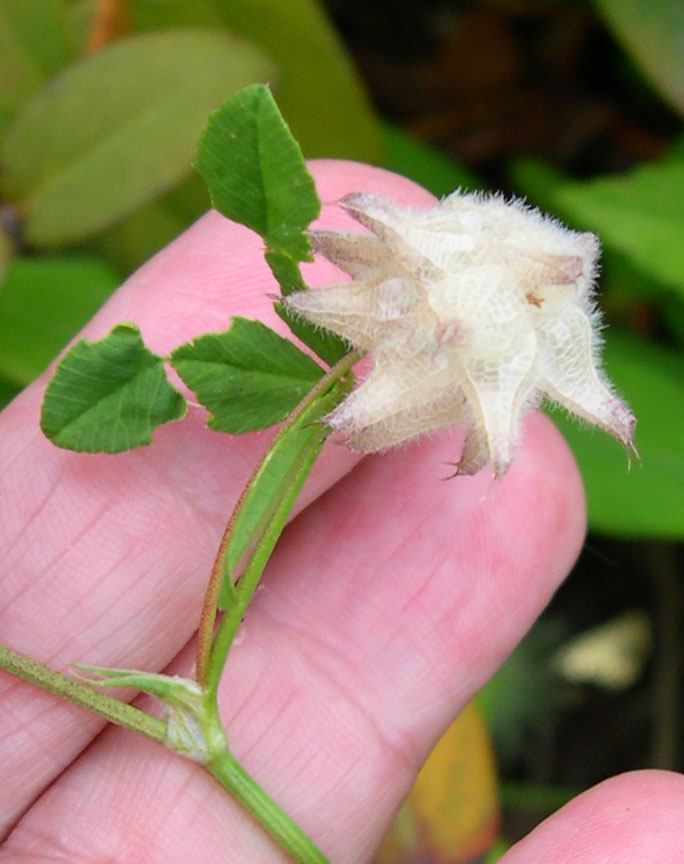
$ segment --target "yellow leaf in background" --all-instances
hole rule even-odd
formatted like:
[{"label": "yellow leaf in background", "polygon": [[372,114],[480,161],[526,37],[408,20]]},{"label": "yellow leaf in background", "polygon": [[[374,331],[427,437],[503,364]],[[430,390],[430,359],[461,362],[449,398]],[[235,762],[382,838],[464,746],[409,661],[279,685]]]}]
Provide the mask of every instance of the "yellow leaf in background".
[{"label": "yellow leaf in background", "polygon": [[497,836],[499,815],[496,772],[490,741],[478,707],[471,702],[448,729],[427,759],[374,860],[375,864],[471,864],[480,859],[494,843]]}]

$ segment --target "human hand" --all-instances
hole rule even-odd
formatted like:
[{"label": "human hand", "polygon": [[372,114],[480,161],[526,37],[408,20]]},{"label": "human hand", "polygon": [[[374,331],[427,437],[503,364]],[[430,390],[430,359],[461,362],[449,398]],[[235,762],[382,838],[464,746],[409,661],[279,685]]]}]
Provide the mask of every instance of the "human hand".
[{"label": "human hand", "polygon": [[[456,462],[461,441],[454,430],[361,463],[343,447],[329,444],[303,492],[299,515],[284,533],[232,653],[221,686],[222,715],[233,753],[335,863],[368,860],[431,745],[527,630],[572,565],[583,539],[584,497],[572,456],[551,423],[538,413],[529,419],[520,456],[495,488],[487,472],[442,483],[445,462]],[[267,433],[225,437],[204,429],[202,410],[157,431],[153,447],[114,456],[81,455],[55,449],[37,427],[43,379],[23,392],[2,415],[2,581],[0,585],[0,634],[7,645],[60,669],[73,662],[190,674],[201,597],[226,516],[265,446]],[[0,860],[25,864],[42,860],[134,862],[274,862],[283,859],[277,847],[199,766],[131,734],[54,697],[2,673],[0,831],[6,837]],[[84,332],[97,339],[119,320],[135,321],[152,349],[162,354],[205,330],[224,330],[231,315],[253,317],[283,331],[266,294],[274,290],[258,237],[211,212],[130,278]],[[675,775],[643,771],[612,780],[572,802],[504,857],[505,864],[684,861],[684,782]],[[427,193],[403,179],[359,164],[322,162],[312,165],[324,203],[361,188],[418,206],[431,202]],[[322,261],[306,267],[309,284],[330,282],[332,266]],[[322,210],[326,227],[341,227],[348,218],[331,204]]]}]

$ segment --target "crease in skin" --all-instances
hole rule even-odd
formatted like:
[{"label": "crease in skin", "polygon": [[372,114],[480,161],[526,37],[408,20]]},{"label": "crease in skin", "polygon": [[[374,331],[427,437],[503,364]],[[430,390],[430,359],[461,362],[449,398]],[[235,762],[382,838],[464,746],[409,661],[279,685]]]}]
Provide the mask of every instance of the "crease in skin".
[{"label": "crease in skin", "polygon": [[[10,554],[12,549],[19,546],[34,526],[35,522],[40,518],[45,508],[62,481],[64,471],[58,471],[47,490],[42,493],[40,498],[26,518],[18,532],[12,536],[9,535],[9,526],[3,523],[0,535],[4,541],[0,547],[0,555],[10,573],[19,566],[22,560],[14,560]],[[11,605],[21,592],[15,595],[3,600],[2,608],[4,609]],[[5,590],[8,581],[5,577],[3,581],[3,590]],[[4,477],[1,485],[4,485]],[[5,512],[10,513],[9,509]]]},{"label": "crease in skin", "polygon": [[[287,635],[287,649],[297,653],[299,667],[307,670],[308,675],[313,674],[314,682],[310,684],[313,692],[331,692],[335,694],[335,714],[342,715],[337,701],[342,697],[353,717],[357,717],[371,733],[377,749],[386,755],[391,754],[392,760],[407,770],[418,765],[420,749],[403,730],[394,732],[389,727],[385,728],[378,723],[373,708],[366,705],[363,698],[359,697],[355,689],[347,684],[350,678],[358,677],[363,663],[342,652],[339,644],[315,634],[309,629],[299,626],[295,619],[286,620],[269,612],[262,612],[275,630]],[[316,685],[315,678],[325,683]]]}]

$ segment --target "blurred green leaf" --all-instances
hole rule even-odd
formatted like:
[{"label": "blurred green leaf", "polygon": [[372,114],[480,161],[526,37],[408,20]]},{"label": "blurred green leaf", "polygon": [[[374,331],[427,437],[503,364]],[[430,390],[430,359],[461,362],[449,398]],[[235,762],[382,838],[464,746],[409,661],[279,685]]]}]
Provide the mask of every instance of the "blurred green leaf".
[{"label": "blurred green leaf", "polygon": [[437,196],[444,196],[458,189],[473,190],[485,188],[471,173],[459,165],[449,157],[391,124],[384,124],[383,133],[386,155],[385,167],[407,177],[423,186]]},{"label": "blurred green leaf", "polygon": [[97,239],[93,245],[126,276],[175,238],[208,209],[210,202],[206,185],[196,172],[192,171],[188,176],[154,201],[137,210]]},{"label": "blurred green leaf", "polygon": [[97,239],[94,245],[103,255],[125,274],[129,274],[175,238],[187,228],[190,221],[180,217],[165,201],[166,196],[162,196],[160,200],[152,202],[129,216],[120,224],[115,226]]},{"label": "blurred green leaf", "polygon": [[548,163],[534,158],[521,158],[514,162],[510,172],[516,193],[524,194],[536,205],[548,210],[553,206],[555,190],[559,187],[572,182],[569,177]]},{"label": "blurred green leaf", "polygon": [[499,860],[511,847],[512,843],[500,837],[495,842],[493,846],[482,860],[482,864],[496,864]]},{"label": "blurred green leaf", "polygon": [[1,409],[14,398],[21,389],[11,382],[1,377],[0,378],[0,409]]},{"label": "blurred green leaf", "polygon": [[638,538],[683,538],[684,531],[684,425],[682,421],[684,401],[684,354],[651,345],[629,334],[609,330],[606,335],[605,364],[608,375],[628,402],[637,417],[636,442],[643,464],[636,464],[627,472],[624,449],[602,431],[582,428],[557,411],[553,411],[553,418],[568,440],[580,465],[587,492],[590,528],[596,532]]},{"label": "blurred green leaf", "polygon": [[76,50],[79,55],[86,53],[88,41],[91,31],[94,15],[100,0],[61,0],[66,7],[67,17],[67,26],[72,43],[76,46]]},{"label": "blurred green leaf", "polygon": [[62,359],[46,390],[41,416],[41,428],[46,436],[58,446],[76,451],[116,453],[151,443],[153,430],[159,425],[182,417],[186,409],[185,399],[167,382],[162,358],[146,349],[135,324],[119,324],[104,338],[96,342],[78,341]]},{"label": "blurred green leaf", "polygon": [[534,161],[519,162],[514,169],[515,182],[544,206],[566,219],[575,227],[597,232],[605,246],[621,253],[654,278],[684,293],[684,160],[669,158],[658,163],[641,166],[626,174],[581,181],[569,181],[549,167]]},{"label": "blurred green leaf", "polygon": [[209,333],[179,347],[172,353],[171,362],[183,380],[196,393],[198,400],[213,414],[208,423],[210,428],[234,434],[268,427],[283,419],[297,404],[323,374],[321,367],[291,343],[258,321],[235,317],[229,329],[222,333]]},{"label": "blurred green leaf", "polygon": [[231,32],[261,47],[277,63],[279,74],[274,86],[279,105],[307,157],[326,156],[382,162],[384,157],[380,129],[360,80],[325,12],[323,5],[315,0],[154,0],[132,0],[132,15],[137,27],[154,29],[173,26],[224,26]]},{"label": "blurred green leaf", "polygon": [[538,620],[477,695],[477,701],[482,710],[496,750],[497,760],[505,775],[519,766],[531,742],[540,740],[549,726],[553,724],[563,700],[562,684],[552,670],[549,658],[567,636],[567,627],[559,618],[546,615]]},{"label": "blurred green leaf", "polygon": [[661,299],[661,310],[670,332],[675,339],[684,347],[684,297],[678,295],[670,294]]},{"label": "blurred green leaf", "polygon": [[242,85],[272,74],[272,67],[254,48],[218,32],[181,30],[122,39],[67,70],[35,96],[8,132],[2,157],[4,167],[3,192],[9,200],[20,202],[24,214],[27,240],[36,245],[53,245],[83,239],[121,219],[172,186],[187,173],[198,134],[210,110]]},{"label": "blurred green leaf", "polygon": [[38,258],[16,257],[10,263],[5,280],[0,286],[0,374],[21,387],[37,376],[96,311],[118,285],[119,279],[110,266],[100,259],[77,257],[42,257]]},{"label": "blurred green leaf", "polygon": [[0,0],[0,134],[2,134],[14,113],[31,94],[51,75],[67,62],[71,53],[67,34],[64,4],[58,0]]},{"label": "blurred green leaf", "polygon": [[595,0],[596,7],[639,66],[668,100],[684,115],[684,4],[679,0]]}]

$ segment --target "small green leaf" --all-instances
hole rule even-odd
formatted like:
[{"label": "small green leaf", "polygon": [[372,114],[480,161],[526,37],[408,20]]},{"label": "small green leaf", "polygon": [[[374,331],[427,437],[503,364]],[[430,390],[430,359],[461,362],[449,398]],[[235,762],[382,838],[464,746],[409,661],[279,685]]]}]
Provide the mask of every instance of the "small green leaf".
[{"label": "small green leaf", "polygon": [[557,411],[552,415],[571,445],[580,466],[587,491],[589,522],[593,531],[623,536],[671,539],[684,537],[684,424],[681,419],[684,402],[684,354],[666,350],[644,342],[631,335],[610,330],[606,334],[604,358],[608,374],[637,417],[635,442],[642,460],[627,471],[625,451],[613,439],[598,430],[586,430]]},{"label": "small green leaf", "polygon": [[151,443],[153,430],[160,424],[181,418],[186,410],[185,399],[167,382],[162,358],[150,352],[145,346],[135,325],[119,324],[102,340],[94,342],[83,340],[76,343],[61,361],[46,391],[41,416],[41,427],[45,435],[58,446],[77,451],[114,453]]},{"label": "small green leaf", "polygon": [[677,0],[596,0],[597,7],[609,25],[631,54],[636,62],[670,102],[684,115],[684,5]]},{"label": "small green leaf", "polygon": [[221,32],[176,30],[121,39],[71,67],[37,93],[8,130],[3,153],[3,193],[8,200],[20,203],[24,214],[27,240],[36,245],[53,245],[80,240],[106,228],[170,188],[188,173],[196,140],[210,110],[238,88],[274,73],[271,64],[255,49]]},{"label": "small green leaf", "polygon": [[98,258],[74,257],[16,257],[11,260],[5,280],[0,286],[0,374],[22,387],[39,374],[97,310],[119,283],[119,277],[106,262]]},{"label": "small green leaf", "polygon": [[235,434],[268,427],[281,420],[290,412],[323,374],[323,370],[311,359],[290,342],[259,322],[235,316],[229,329],[222,333],[205,334],[175,350],[171,357],[172,364],[186,384],[196,393],[198,400],[213,414],[208,423],[211,428]]},{"label": "small green leaf", "polygon": [[212,115],[199,141],[195,166],[208,185],[214,207],[225,216],[250,228],[262,236],[270,250],[287,255],[295,261],[310,260],[310,245],[305,232],[308,226],[319,214],[320,206],[313,179],[307,170],[300,148],[288,129],[268,88],[262,85],[251,85],[237,94]]}]

